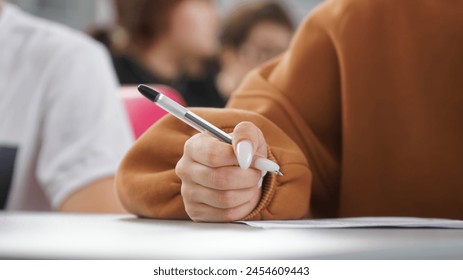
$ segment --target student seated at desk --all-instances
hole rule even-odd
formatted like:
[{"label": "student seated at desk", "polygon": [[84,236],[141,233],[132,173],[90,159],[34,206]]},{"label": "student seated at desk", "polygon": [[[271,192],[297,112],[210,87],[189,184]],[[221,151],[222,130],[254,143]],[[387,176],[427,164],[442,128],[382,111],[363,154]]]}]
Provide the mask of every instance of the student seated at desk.
[{"label": "student seated at desk", "polygon": [[75,31],[27,14],[10,4],[0,1],[0,209],[12,210],[55,210],[85,212],[124,212],[114,189],[113,178],[120,160],[131,144],[132,136],[123,108],[118,99],[118,85],[112,69],[110,60],[103,47]]},{"label": "student seated at desk", "polygon": [[[233,145],[225,144],[206,134],[198,134],[173,117],[166,118],[155,125],[137,142],[125,157],[117,175],[118,192],[126,208],[135,214],[156,218],[191,219],[197,221],[230,221],[244,219],[290,219],[359,216],[403,216],[463,218],[463,78],[463,1],[442,2],[426,0],[385,0],[379,1],[357,0],[330,0],[323,3],[307,18],[296,34],[289,52],[254,71],[237,91],[225,110],[205,109],[194,112],[228,132],[233,132]],[[261,172],[251,167],[245,170],[238,168],[247,164],[249,143],[253,156],[266,156],[279,163],[283,176],[265,175],[262,188],[258,188]]]}]

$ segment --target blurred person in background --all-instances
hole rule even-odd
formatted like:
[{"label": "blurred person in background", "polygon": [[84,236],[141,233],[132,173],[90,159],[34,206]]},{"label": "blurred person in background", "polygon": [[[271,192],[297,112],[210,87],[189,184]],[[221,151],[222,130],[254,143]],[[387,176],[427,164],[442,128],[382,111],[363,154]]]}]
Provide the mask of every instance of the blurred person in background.
[{"label": "blurred person in background", "polygon": [[265,1],[258,1],[240,5],[234,10],[223,20],[222,29],[220,37],[221,47],[217,59],[216,71],[211,72],[203,78],[196,80],[192,79],[189,83],[189,90],[194,95],[198,95],[205,92],[209,92],[208,96],[219,96],[212,107],[224,107],[228,99],[232,93],[239,85],[247,73],[264,62],[282,53],[288,48],[293,32],[293,26],[290,15],[281,5],[275,2]]},{"label": "blurred person in background", "polygon": [[79,212],[124,212],[115,192],[113,181],[114,174],[122,157],[131,144],[132,136],[123,108],[117,97],[118,89],[117,81],[106,50],[85,36],[68,28],[27,14],[13,5],[0,1],[0,209],[15,210],[55,210]]},{"label": "blurred person in background", "polygon": [[136,85],[141,83],[150,84],[162,84],[171,86],[179,91],[188,106],[209,106],[208,101],[213,102],[219,96],[209,96],[203,93],[191,94],[188,88],[188,79],[198,77],[203,74],[203,62],[216,55],[218,46],[219,16],[213,0],[133,0],[129,1],[121,0],[115,0],[118,27],[112,36],[113,61],[120,83],[124,85],[131,84]]},{"label": "blurred person in background", "polygon": [[227,18],[224,24],[221,36],[221,43],[222,49],[219,57],[221,68],[217,78],[217,85],[220,92],[224,97],[228,98],[237,87],[249,71],[270,59],[282,53],[288,48],[293,32],[293,25],[290,17],[286,10],[280,5],[274,2],[259,2],[255,4],[247,4],[239,8]]}]

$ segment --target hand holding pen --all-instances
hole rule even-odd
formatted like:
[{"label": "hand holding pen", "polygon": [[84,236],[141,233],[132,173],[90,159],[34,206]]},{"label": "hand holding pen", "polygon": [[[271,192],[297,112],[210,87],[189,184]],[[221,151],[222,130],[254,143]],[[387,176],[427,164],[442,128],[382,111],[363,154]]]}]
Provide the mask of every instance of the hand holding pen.
[{"label": "hand holding pen", "polygon": [[177,164],[176,173],[182,180],[181,191],[186,211],[192,220],[199,221],[230,221],[242,219],[255,208],[260,200],[262,179],[267,171],[280,174],[278,164],[266,159],[267,147],[262,132],[250,122],[239,123],[235,128],[231,136],[227,134],[188,110],[163,95],[144,85],[139,85],[139,91],[148,98],[164,109],[198,130],[208,132],[194,135],[185,143],[184,154]]},{"label": "hand holding pen", "polygon": [[[184,122],[201,132],[207,132],[212,136],[228,144],[232,144],[232,137],[212,124],[193,113],[187,109],[161,93],[145,85],[139,85],[138,88],[139,92],[160,107]],[[239,164],[241,168],[246,169],[250,167],[252,156],[252,149],[250,141],[240,141],[243,139],[239,139],[236,152],[242,152],[240,153],[236,153]],[[253,166],[261,171],[274,173],[278,175],[283,175],[279,170],[279,166],[274,162],[267,159],[266,156],[256,158]]]}]

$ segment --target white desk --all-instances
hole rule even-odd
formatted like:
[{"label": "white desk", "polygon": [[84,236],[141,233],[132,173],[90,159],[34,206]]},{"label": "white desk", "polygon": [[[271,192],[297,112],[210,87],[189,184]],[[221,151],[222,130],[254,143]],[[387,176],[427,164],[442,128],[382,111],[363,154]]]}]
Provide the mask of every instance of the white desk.
[{"label": "white desk", "polygon": [[463,259],[463,230],[439,229],[274,229],[270,230],[254,228],[240,224],[211,224],[180,221],[139,219],[130,215],[85,215],[52,213],[0,212],[0,258],[5,259],[167,259]]}]

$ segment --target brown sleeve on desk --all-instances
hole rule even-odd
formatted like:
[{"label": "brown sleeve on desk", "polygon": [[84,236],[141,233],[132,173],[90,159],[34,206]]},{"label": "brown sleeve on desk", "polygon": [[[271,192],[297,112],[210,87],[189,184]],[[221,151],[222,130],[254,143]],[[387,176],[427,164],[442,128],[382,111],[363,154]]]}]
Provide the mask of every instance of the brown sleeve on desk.
[{"label": "brown sleeve on desk", "polygon": [[[167,116],[154,125],[143,135],[137,141],[125,157],[119,169],[116,181],[118,193],[124,206],[128,211],[141,216],[153,218],[180,219],[190,219],[185,211],[182,197],[180,191],[181,182],[175,173],[175,167],[183,152],[184,144],[191,136],[198,132],[172,116]],[[269,158],[277,161],[280,166],[284,176],[268,175],[264,182],[262,200],[256,208],[246,219],[295,219],[305,217],[308,213],[310,197],[310,185],[311,175],[306,160],[298,147],[283,131],[261,115],[251,112],[233,109],[222,110],[214,109],[194,109],[195,113],[204,118],[210,120],[216,125],[226,131],[231,131],[239,121],[251,121],[263,131],[270,149]]]}]

